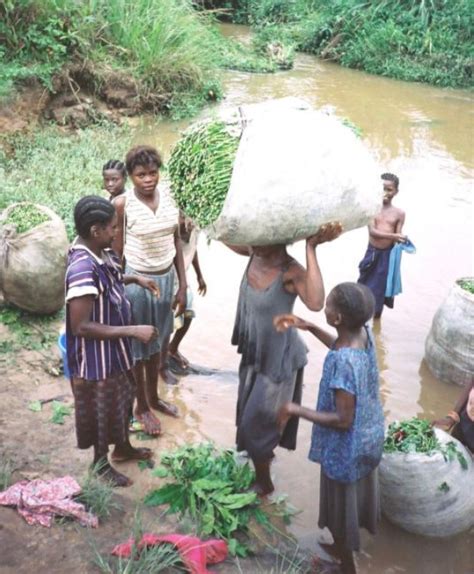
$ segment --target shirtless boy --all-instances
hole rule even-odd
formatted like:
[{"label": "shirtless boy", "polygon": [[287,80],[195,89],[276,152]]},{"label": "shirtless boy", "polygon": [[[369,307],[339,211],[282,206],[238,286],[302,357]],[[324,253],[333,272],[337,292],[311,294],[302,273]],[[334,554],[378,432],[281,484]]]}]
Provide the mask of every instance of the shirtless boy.
[{"label": "shirtless boy", "polygon": [[392,200],[398,192],[399,179],[395,174],[385,173],[380,176],[383,182],[384,197],[382,209],[369,227],[369,244],[365,255],[359,266],[360,275],[358,281],[371,289],[376,299],[375,318],[380,318],[384,304],[393,309],[393,298],[386,298],[385,293],[389,266],[390,252],[395,243],[404,243],[408,238],[401,233],[405,220],[405,214],[403,210],[392,205]]}]

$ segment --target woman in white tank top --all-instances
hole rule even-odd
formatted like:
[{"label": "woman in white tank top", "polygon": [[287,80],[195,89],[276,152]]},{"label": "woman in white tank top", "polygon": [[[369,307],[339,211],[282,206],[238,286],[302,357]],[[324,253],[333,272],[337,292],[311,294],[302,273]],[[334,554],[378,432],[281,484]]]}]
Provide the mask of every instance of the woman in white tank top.
[{"label": "woman in white tank top", "polygon": [[[148,434],[156,435],[161,433],[160,422],[152,412],[152,408],[171,416],[177,416],[177,408],[158,397],[158,380],[160,375],[169,384],[177,382],[167,368],[166,359],[169,340],[173,326],[173,308],[178,315],[184,312],[186,297],[186,279],[181,244],[179,236],[179,212],[171,198],[167,183],[159,184],[162,161],[158,152],[151,146],[138,146],[129,151],[126,158],[127,170],[134,187],[114,201],[118,216],[119,228],[113,249],[125,259],[127,273],[144,275],[153,278],[161,293],[158,299],[139,287],[125,290],[132,306],[132,319],[135,324],[147,324],[155,326],[159,332],[159,339],[147,345],[132,343],[135,377],[137,385],[137,400],[135,416]],[[174,286],[176,273],[179,287],[174,297]]]}]

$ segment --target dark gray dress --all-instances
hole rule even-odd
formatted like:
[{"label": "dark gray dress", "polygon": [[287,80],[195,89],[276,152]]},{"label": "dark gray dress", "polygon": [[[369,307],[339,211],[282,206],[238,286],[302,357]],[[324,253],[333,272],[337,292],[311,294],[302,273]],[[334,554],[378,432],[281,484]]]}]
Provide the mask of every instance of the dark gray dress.
[{"label": "dark gray dress", "polygon": [[237,407],[237,451],[246,450],[252,459],[258,462],[266,462],[272,458],[274,448],[278,445],[291,450],[295,450],[298,424],[298,418],[291,418],[281,436],[276,423],[276,416],[281,406],[290,401],[301,404],[303,369],[307,361],[307,349],[294,328],[290,328],[285,333],[278,333],[273,326],[273,319],[276,315],[292,313],[296,296],[285,291],[283,283],[284,269],[269,287],[263,290],[254,289],[249,285],[246,271],[242,280],[232,341],[242,356],[239,371],[239,385]]}]

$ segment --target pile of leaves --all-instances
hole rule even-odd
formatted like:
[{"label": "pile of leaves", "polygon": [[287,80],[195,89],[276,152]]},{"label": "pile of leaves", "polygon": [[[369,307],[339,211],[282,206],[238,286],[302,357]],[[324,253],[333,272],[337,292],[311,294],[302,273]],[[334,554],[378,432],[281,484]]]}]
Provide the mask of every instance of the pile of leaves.
[{"label": "pile of leaves", "polygon": [[468,466],[467,462],[463,454],[456,447],[456,445],[452,440],[442,446],[436,435],[430,421],[415,417],[406,421],[398,421],[394,422],[389,425],[384,444],[384,453],[418,453],[430,456],[438,452],[441,453],[446,461],[457,459],[464,470],[467,470]]},{"label": "pile of leaves", "polygon": [[474,294],[474,279],[463,279],[458,282],[459,286],[464,290],[472,294]]},{"label": "pile of leaves", "polygon": [[198,125],[185,133],[183,137],[174,148],[168,164],[168,169],[171,182],[171,189],[178,206],[202,228],[206,227],[217,219],[222,209],[230,184],[234,161],[239,143],[239,138],[230,134],[225,124],[221,120]]},{"label": "pile of leaves", "polygon": [[2,225],[11,225],[15,227],[17,234],[24,233],[44,223],[50,219],[48,215],[38,208],[35,204],[29,203],[19,203],[11,208],[6,215],[1,221]]},{"label": "pile of leaves", "polygon": [[260,507],[256,493],[248,491],[255,477],[254,473],[247,463],[243,464],[239,463],[233,450],[218,451],[212,444],[186,445],[171,453],[165,453],[161,458],[161,466],[153,471],[154,476],[172,479],[169,483],[149,493],[144,501],[147,506],[169,504],[168,513],[178,513],[181,518],[187,516],[196,524],[199,536],[208,537],[216,537],[226,540],[231,554],[241,556],[248,555],[248,549],[245,543],[245,536],[248,532],[249,520],[254,519],[261,524],[269,524],[268,516]]}]

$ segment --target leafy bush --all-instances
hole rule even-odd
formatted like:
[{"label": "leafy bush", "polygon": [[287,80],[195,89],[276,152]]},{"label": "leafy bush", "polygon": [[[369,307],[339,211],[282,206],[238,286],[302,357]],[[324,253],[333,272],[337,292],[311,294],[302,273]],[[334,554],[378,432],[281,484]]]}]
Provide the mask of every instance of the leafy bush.
[{"label": "leafy bush", "polygon": [[195,446],[185,446],[172,453],[165,453],[161,459],[162,466],[152,472],[155,476],[171,478],[171,482],[149,493],[144,500],[145,504],[151,506],[169,504],[169,513],[178,513],[182,516],[188,516],[197,523],[199,533],[204,536],[214,536],[228,541],[230,554],[243,556],[247,554],[247,547],[237,536],[248,532],[249,521],[252,517],[263,524],[268,523],[268,518],[264,511],[260,509],[256,493],[248,491],[254,478],[254,473],[247,463],[242,465],[237,462],[234,452],[230,450],[216,451],[212,444],[202,444]]},{"label": "leafy bush", "polygon": [[201,106],[207,97],[210,82],[214,85],[213,94],[219,93],[217,72],[219,64],[219,57],[212,20],[204,14],[194,11],[191,0],[90,0],[86,2],[70,2],[66,0],[7,0],[0,4],[0,55],[4,64],[0,72],[0,95],[5,96],[14,85],[28,78],[35,77],[53,92],[53,78],[63,67],[73,62],[94,67],[99,79],[95,87],[100,93],[100,74],[105,77],[108,72],[113,71],[135,81],[141,98],[152,103],[152,109],[171,110],[174,95],[180,95],[180,103],[187,96],[200,97]]},{"label": "leafy bush", "polygon": [[357,0],[294,0],[286,2],[279,0],[239,0],[233,3],[235,19],[255,25],[258,35],[272,36],[277,39],[284,37],[294,42],[299,50],[316,54],[337,61],[345,66],[362,69],[368,72],[413,81],[424,81],[442,86],[465,87],[472,86],[472,72],[474,65],[474,13],[470,0],[379,0],[375,2],[361,2]]}]

